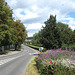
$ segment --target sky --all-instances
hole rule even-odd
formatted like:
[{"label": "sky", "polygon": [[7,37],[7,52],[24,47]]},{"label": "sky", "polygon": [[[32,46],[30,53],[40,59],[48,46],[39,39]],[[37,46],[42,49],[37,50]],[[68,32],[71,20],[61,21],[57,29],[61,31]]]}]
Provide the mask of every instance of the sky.
[{"label": "sky", "polygon": [[41,30],[42,26],[46,26],[44,24],[45,20],[46,22],[48,18],[49,20],[50,15],[56,15],[57,22],[61,22],[69,25],[69,26],[73,31],[75,28],[75,0],[4,0],[7,2],[11,9],[13,9],[13,17],[15,17],[15,21],[16,20],[20,19],[22,23],[23,23],[26,28],[26,29],[28,32],[28,37],[34,36],[32,35],[34,34]]}]

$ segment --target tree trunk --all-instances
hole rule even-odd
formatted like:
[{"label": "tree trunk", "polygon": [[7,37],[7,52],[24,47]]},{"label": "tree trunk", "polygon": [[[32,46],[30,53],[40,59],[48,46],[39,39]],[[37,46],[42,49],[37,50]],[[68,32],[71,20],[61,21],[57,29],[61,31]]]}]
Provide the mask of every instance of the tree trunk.
[{"label": "tree trunk", "polygon": [[15,44],[15,50],[17,50],[17,44]]}]

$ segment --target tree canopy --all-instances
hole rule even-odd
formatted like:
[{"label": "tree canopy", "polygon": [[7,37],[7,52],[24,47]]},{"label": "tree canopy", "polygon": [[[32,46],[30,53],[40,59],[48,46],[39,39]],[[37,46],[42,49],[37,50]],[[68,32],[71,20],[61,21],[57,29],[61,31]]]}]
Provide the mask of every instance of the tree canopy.
[{"label": "tree canopy", "polygon": [[14,27],[13,32],[14,30],[13,38],[12,38],[16,47],[15,47],[16,49],[17,45],[20,45],[24,42],[27,35],[27,32],[23,24],[23,22],[22,24],[20,20],[15,21],[17,22],[13,22],[13,29]]},{"label": "tree canopy", "polygon": [[[24,27],[23,22],[22,24],[20,20],[14,21],[13,18],[12,14],[13,14],[12,10],[11,9],[7,4],[5,1],[6,0],[0,0],[0,46],[10,45],[11,44],[20,45],[24,42],[27,35],[27,32],[25,26]],[[16,47],[16,46],[15,45],[15,47]]]},{"label": "tree canopy", "polygon": [[56,14],[55,16],[51,15],[50,16],[49,20],[48,18],[47,21],[43,22],[45,23],[45,27],[42,27],[44,28],[40,30],[42,31],[38,31],[40,32],[36,34],[33,38],[33,42],[37,41],[36,40],[36,38],[38,42],[35,43],[39,44],[38,43],[42,44],[45,48],[50,49],[58,48],[62,47],[63,44],[67,44],[74,43],[73,41],[75,41],[74,38],[74,36],[75,38],[74,33],[70,27],[66,24],[60,22],[56,23]]}]

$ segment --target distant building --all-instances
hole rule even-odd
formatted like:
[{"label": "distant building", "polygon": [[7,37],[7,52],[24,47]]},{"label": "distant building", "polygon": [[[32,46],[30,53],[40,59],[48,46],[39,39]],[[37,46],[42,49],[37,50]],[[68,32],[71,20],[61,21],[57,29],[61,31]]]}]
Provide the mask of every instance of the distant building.
[{"label": "distant building", "polygon": [[34,37],[27,37],[25,40],[25,44],[27,45],[32,44],[31,41],[33,38]]},{"label": "distant building", "polygon": [[27,37],[25,41],[31,41],[33,38],[34,37]]}]

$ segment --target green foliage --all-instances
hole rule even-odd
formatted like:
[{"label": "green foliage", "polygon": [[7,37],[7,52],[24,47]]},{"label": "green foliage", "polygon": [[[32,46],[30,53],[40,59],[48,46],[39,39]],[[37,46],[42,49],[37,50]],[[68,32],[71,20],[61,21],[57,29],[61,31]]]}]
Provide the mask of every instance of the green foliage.
[{"label": "green foliage", "polygon": [[40,50],[38,49],[41,47],[31,45],[27,45],[30,47],[34,49]]},{"label": "green foliage", "polygon": [[41,29],[42,34],[41,39],[40,38],[41,42],[45,48],[49,49],[53,48],[57,48],[61,46],[60,35],[59,29],[57,27],[56,20],[56,16],[50,15],[50,17],[45,23],[45,27],[43,27],[42,31]]},{"label": "green foliage", "polygon": [[6,4],[5,0],[0,0],[0,46],[5,45],[3,46],[11,44],[13,41],[11,38],[12,35],[11,30],[13,18],[12,17],[12,11],[8,5],[7,7],[7,2]]},{"label": "green foliage", "polygon": [[68,28],[70,27],[66,24],[59,22],[58,21],[57,25],[59,29],[60,33],[60,36],[62,43],[66,44],[70,44],[70,40],[72,32],[71,28]]},{"label": "green foliage", "polygon": [[0,38],[1,42],[0,40],[0,45],[10,45],[8,44],[12,42],[10,41],[11,39],[11,31],[8,25],[4,24],[1,24],[0,27],[0,35],[1,33]]},{"label": "green foliage", "polygon": [[14,21],[12,16],[13,12],[12,11],[5,1],[6,0],[0,0],[0,46],[4,45],[2,46],[13,44],[15,44],[15,48],[16,50],[17,46],[19,46],[24,42],[27,35],[27,33],[26,29],[23,24],[23,23],[20,22],[20,20],[15,21],[17,22]]},{"label": "green foliage", "polygon": [[40,65],[38,66],[38,70],[40,74],[41,75],[74,75],[75,71],[73,70],[70,71],[70,70],[62,65],[57,65],[54,63],[50,64],[52,65],[45,65],[47,66]]},{"label": "green foliage", "polygon": [[8,5],[7,7],[7,2],[6,4],[5,0],[0,0],[0,24],[7,24],[13,20],[12,15],[12,11]]},{"label": "green foliage", "polygon": [[[30,47],[34,49],[39,50],[40,46],[28,45]],[[44,49],[41,51],[45,52],[46,50],[46,48],[42,48]]]},{"label": "green foliage", "polygon": [[42,47],[44,45],[40,44],[34,44],[34,46]]},{"label": "green foliage", "polygon": [[42,46],[48,49],[55,49],[53,48],[57,49],[55,48],[61,48],[63,44],[68,44],[66,45],[73,44],[75,43],[75,38],[74,34],[75,36],[75,31],[72,31],[70,27],[66,24],[60,22],[56,23],[56,16],[50,15],[50,18],[46,21],[45,22],[45,27],[42,27],[44,28],[40,30],[42,31],[37,32],[39,33],[34,34],[32,42],[33,45],[40,44],[42,44]]},{"label": "green foliage", "polygon": [[68,44],[64,44],[63,43],[62,48],[68,47],[70,49],[68,50],[75,49],[75,44],[71,44],[67,45]]},{"label": "green foliage", "polygon": [[[62,74],[67,75],[74,75],[75,73],[75,66],[73,62],[75,61],[75,59],[73,59],[75,54],[75,53],[70,51],[64,51],[66,50],[63,51],[57,50],[53,50],[51,51],[47,51],[44,53],[39,54],[37,58],[36,56],[36,60],[35,58],[37,68],[40,74],[41,75],[64,75]],[[69,57],[73,56],[72,57],[72,58]],[[68,58],[68,62],[67,60]],[[70,61],[70,59],[71,59],[71,60]],[[63,62],[63,60],[64,60],[64,61]],[[73,64],[73,65],[72,66],[72,64]]]},{"label": "green foliage", "polygon": [[15,21],[17,22],[13,22],[14,33],[12,37],[13,40],[15,45],[15,50],[19,44],[19,46],[25,41],[26,35],[27,37],[27,32],[23,24],[23,23],[20,22],[20,20]]},{"label": "green foliage", "polygon": [[39,33],[35,33],[33,36],[33,37],[32,41],[31,41],[33,45],[40,44],[39,38],[40,39]]},{"label": "green foliage", "polygon": [[75,44],[72,44],[68,46],[69,50],[72,50],[70,51],[74,50],[75,52]]},{"label": "green foliage", "polygon": [[19,46],[16,51],[21,51],[21,46]]},{"label": "green foliage", "polygon": [[70,39],[70,44],[75,44],[75,30],[73,31],[72,31]]},{"label": "green foliage", "polygon": [[44,47],[42,51],[43,52],[47,51],[46,47],[45,49]]}]

